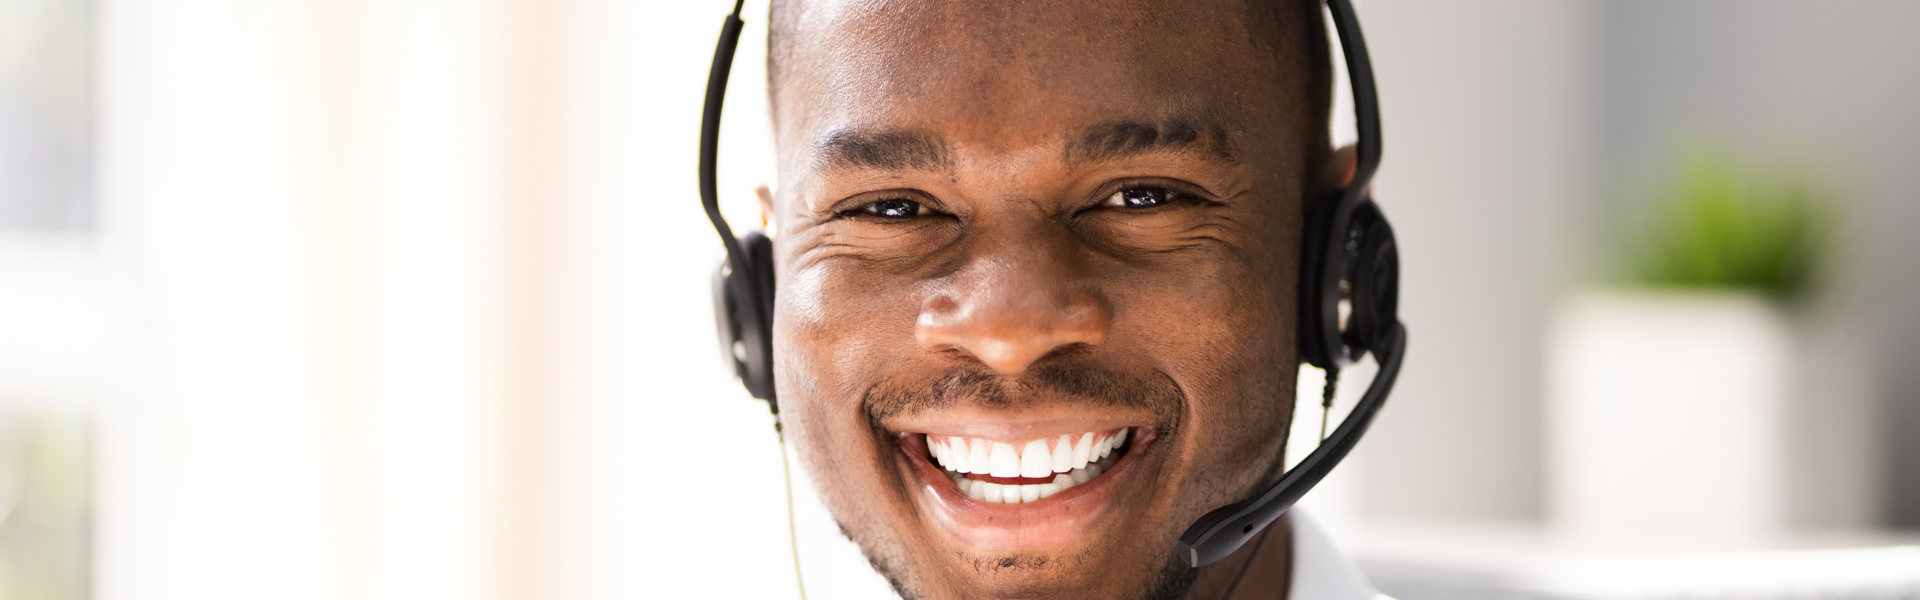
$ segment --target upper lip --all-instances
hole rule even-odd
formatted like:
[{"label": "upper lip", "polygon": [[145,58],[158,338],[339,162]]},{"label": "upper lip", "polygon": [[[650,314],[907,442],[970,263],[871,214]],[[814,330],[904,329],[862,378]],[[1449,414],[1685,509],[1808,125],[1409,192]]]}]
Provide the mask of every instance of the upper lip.
[{"label": "upper lip", "polygon": [[886,419],[880,424],[891,433],[918,433],[948,436],[992,439],[1011,443],[1095,431],[1105,431],[1128,427],[1152,426],[1159,425],[1146,415],[1102,414],[1079,410],[1074,411],[1038,409],[1009,414],[1002,411],[972,410],[963,408],[903,418]]}]

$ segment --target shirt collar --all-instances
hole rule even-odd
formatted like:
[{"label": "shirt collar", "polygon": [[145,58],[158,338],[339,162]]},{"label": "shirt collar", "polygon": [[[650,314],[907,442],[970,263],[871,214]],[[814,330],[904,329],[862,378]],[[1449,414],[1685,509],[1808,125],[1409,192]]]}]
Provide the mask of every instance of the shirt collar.
[{"label": "shirt collar", "polygon": [[1288,511],[1292,566],[1288,600],[1391,600],[1374,589],[1362,571],[1338,549],[1324,531],[1299,509]]}]

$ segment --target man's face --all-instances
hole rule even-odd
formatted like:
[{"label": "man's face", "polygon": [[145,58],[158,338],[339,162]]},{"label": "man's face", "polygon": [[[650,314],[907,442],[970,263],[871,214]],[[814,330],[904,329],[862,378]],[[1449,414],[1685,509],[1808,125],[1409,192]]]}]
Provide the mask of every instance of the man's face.
[{"label": "man's face", "polygon": [[820,2],[788,8],[790,52],[779,59],[777,110],[782,187],[774,201],[777,241],[776,373],[785,422],[831,513],[896,587],[914,597],[1135,597],[1179,589],[1187,572],[1174,553],[1178,537],[1200,514],[1240,499],[1277,472],[1292,400],[1296,255],[1306,177],[1325,158],[1324,138],[1303,140],[1296,120],[1310,117],[1247,26],[1239,3],[1091,2]]}]

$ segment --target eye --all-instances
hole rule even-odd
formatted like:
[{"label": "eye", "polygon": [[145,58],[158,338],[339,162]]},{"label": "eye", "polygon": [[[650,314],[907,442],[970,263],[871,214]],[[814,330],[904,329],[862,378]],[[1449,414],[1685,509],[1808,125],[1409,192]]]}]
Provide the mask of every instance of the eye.
[{"label": "eye", "polygon": [[924,211],[923,206],[918,202],[906,199],[895,198],[876,201],[862,206],[856,209],[859,213],[889,219],[907,219],[922,215]]},{"label": "eye", "polygon": [[1163,205],[1173,201],[1173,193],[1165,188],[1140,186],[1126,188],[1114,193],[1104,202],[1108,206],[1123,208],[1149,208]]}]

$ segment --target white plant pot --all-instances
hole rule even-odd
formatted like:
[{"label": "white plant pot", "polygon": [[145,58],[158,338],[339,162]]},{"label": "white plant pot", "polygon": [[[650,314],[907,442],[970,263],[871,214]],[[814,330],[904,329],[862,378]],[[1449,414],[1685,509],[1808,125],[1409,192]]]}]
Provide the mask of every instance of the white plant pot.
[{"label": "white plant pot", "polygon": [[1657,541],[1729,542],[1764,537],[1780,530],[1786,521],[1785,496],[1790,333],[1779,309],[1755,295],[1728,293],[1641,292],[1587,292],[1572,297],[1560,307],[1549,330],[1547,372],[1548,514],[1555,527],[1578,536],[1634,543]]}]

